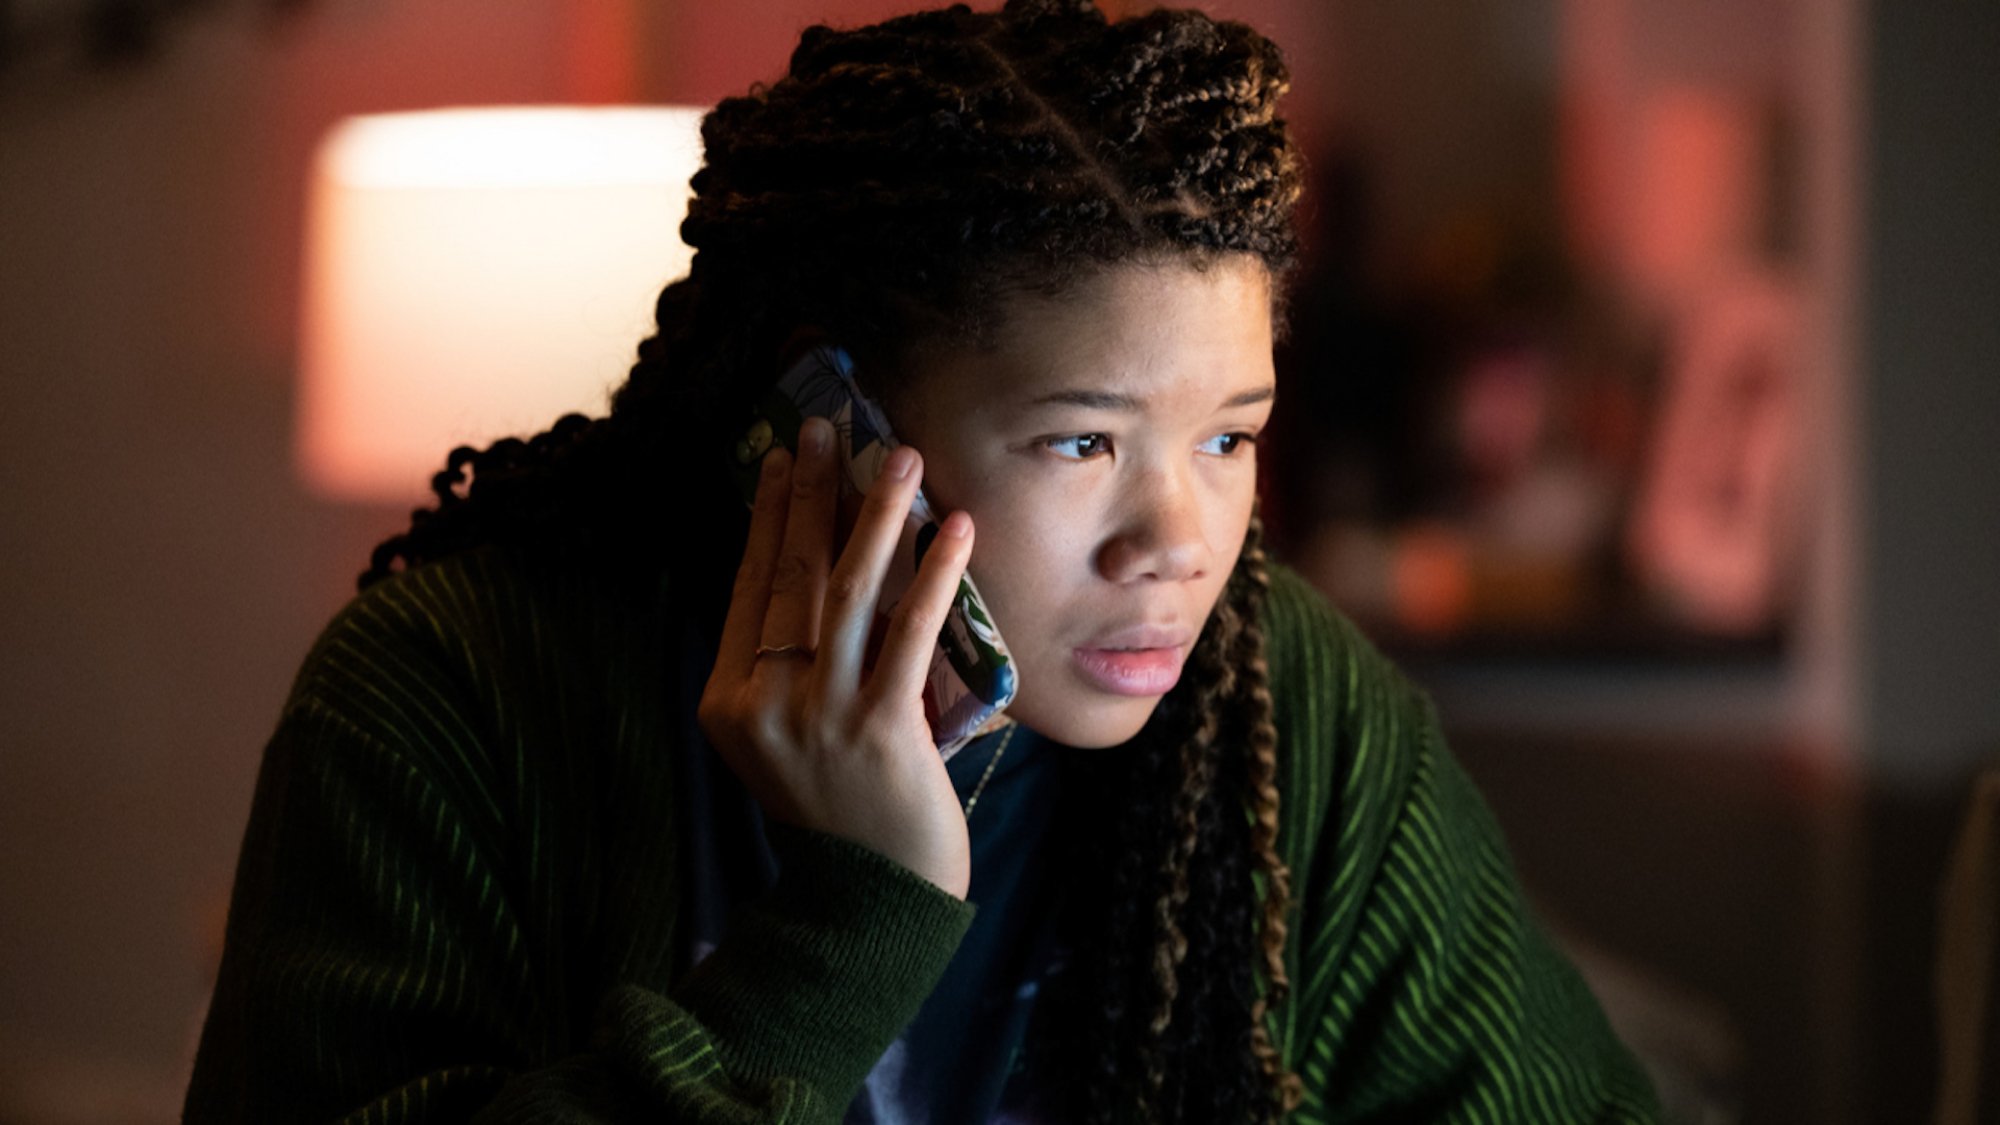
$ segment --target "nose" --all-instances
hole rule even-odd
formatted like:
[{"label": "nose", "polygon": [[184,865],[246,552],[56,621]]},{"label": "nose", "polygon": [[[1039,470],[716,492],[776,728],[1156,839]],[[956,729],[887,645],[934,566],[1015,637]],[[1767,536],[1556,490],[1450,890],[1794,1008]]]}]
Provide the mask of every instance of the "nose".
[{"label": "nose", "polygon": [[1183,473],[1159,471],[1148,474],[1142,486],[1122,498],[1113,534],[1100,547],[1097,564],[1105,579],[1120,584],[1139,580],[1186,581],[1204,576],[1210,553],[1202,522],[1202,498],[1195,482]]}]

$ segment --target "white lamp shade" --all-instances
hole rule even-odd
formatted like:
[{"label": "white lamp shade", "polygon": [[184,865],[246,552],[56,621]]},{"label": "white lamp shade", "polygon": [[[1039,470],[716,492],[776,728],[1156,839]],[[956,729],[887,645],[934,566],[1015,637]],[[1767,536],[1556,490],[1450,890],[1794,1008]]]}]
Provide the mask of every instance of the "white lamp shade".
[{"label": "white lamp shade", "polygon": [[634,360],[636,344],[653,331],[652,305],[663,285],[687,272],[692,254],[677,235],[689,197],[687,182],[700,165],[699,108],[462,109],[353,118],[332,131],[317,155],[306,251],[297,455],[307,487],[329,499],[376,502],[420,500],[451,447],[538,432],[567,411],[601,414]]}]

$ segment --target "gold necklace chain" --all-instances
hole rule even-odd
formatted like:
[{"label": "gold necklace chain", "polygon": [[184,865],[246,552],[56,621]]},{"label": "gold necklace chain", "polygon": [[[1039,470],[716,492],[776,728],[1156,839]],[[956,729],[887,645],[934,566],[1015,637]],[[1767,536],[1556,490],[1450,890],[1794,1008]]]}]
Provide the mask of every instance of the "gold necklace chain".
[{"label": "gold necklace chain", "polygon": [[964,814],[968,818],[992,775],[998,763],[1019,727],[1019,722],[1009,723],[1007,729],[972,793],[963,806]]}]

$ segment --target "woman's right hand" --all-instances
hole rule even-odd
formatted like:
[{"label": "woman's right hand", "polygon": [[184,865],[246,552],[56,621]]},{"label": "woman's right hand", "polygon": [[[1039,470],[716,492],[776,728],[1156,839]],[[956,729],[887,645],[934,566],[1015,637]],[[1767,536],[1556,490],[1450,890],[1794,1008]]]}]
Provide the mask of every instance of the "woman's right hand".
[{"label": "woman's right hand", "polygon": [[865,662],[880,589],[921,477],[921,458],[908,446],[890,453],[837,563],[832,560],[839,493],[832,425],[814,417],[802,429],[797,463],[780,447],[764,458],[744,555],[734,585],[717,660],[698,707],[700,726],[769,817],[835,835],[874,849],[961,899],[969,887],[970,855],[965,819],[923,712],[921,694],[936,641],[972,549],[971,519],[959,511],[943,521],[911,587],[897,605],[872,667]]}]

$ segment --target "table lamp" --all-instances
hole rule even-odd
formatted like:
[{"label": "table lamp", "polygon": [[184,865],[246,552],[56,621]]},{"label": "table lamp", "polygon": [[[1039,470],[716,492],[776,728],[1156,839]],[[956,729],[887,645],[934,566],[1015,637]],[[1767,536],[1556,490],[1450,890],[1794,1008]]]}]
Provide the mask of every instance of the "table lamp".
[{"label": "table lamp", "polygon": [[308,213],[296,450],[298,472],[314,495],[341,502],[419,502],[452,447],[538,432],[565,412],[604,413],[609,390],[625,378],[639,341],[652,333],[652,306],[662,286],[687,272],[693,253],[678,238],[693,174],[700,166],[699,108],[457,108],[352,118],[335,127],[318,150]]}]

